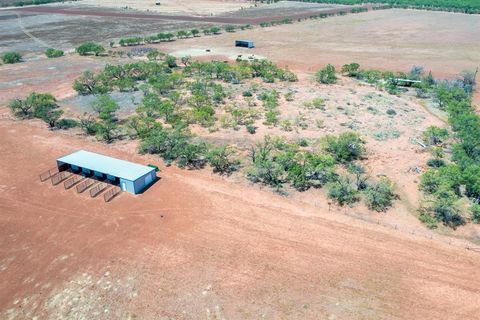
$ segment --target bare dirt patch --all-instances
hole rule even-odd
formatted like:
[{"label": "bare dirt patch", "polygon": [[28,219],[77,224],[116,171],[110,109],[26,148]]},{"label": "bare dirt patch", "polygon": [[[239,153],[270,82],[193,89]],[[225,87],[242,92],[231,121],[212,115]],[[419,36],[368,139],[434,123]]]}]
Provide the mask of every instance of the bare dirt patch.
[{"label": "bare dirt patch", "polygon": [[239,10],[236,12],[223,13],[222,16],[226,16],[247,18],[256,18],[273,16],[280,17],[294,16],[303,13],[319,14],[320,12],[334,10],[343,10],[348,11],[352,6],[339,5],[333,4],[314,3],[291,1],[281,1],[267,5],[246,8],[243,10]]},{"label": "bare dirt patch", "polygon": [[24,97],[33,91],[40,92],[49,92],[55,95],[59,99],[64,99],[76,95],[76,93],[72,88],[73,80],[79,76],[83,71],[89,69],[93,71],[101,69],[107,61],[93,58],[72,56],[53,59],[42,58],[18,64],[6,65],[0,65],[0,106],[5,106],[10,99]]},{"label": "bare dirt patch", "polygon": [[100,2],[93,0],[84,0],[79,3],[74,5],[81,7],[89,6],[98,7],[123,9],[125,8],[142,11],[149,11],[158,13],[175,14],[186,14],[210,16],[219,14],[231,11],[235,11],[254,6],[254,3],[244,0],[199,0],[193,1],[171,0],[157,1],[161,3],[161,5],[155,5],[156,1],[141,0],[140,1],[136,0],[119,1],[109,0]]},{"label": "bare dirt patch", "polygon": [[0,218],[1,237],[0,308],[5,319],[65,317],[91,318],[143,318],[173,317],[183,319],[222,318],[290,318],[383,319],[435,318],[474,319],[478,313],[478,255],[463,250],[363,223],[338,214],[325,212],[246,185],[235,185],[209,174],[162,167],[161,180],[141,196],[122,195],[109,204],[39,182],[36,174],[51,166],[55,157],[79,148],[83,148],[139,162],[153,161],[125,151],[47,131],[35,122],[21,123],[1,120],[1,165],[10,169],[1,171]]}]

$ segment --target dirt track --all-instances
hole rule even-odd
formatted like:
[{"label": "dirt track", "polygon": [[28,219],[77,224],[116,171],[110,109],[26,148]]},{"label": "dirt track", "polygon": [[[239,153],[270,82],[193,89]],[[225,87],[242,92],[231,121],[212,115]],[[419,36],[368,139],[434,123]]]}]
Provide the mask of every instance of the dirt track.
[{"label": "dirt track", "polygon": [[55,157],[79,148],[83,148],[144,163],[153,161],[133,154],[49,131],[39,123],[12,122],[0,119],[0,165],[8,170],[0,170],[0,271],[0,307],[2,318],[22,319],[34,317],[104,319],[174,317],[178,319],[252,319],[256,318],[309,319],[478,319],[480,294],[480,255],[371,225],[337,214],[325,212],[246,185],[236,185],[204,172],[192,172],[163,167],[160,181],[141,196],[122,195],[106,206],[101,200],[39,182],[37,174],[53,165]]},{"label": "dirt track", "polygon": [[39,13],[54,14],[77,15],[88,16],[107,17],[130,18],[140,19],[163,20],[185,21],[198,22],[206,22],[228,24],[257,24],[270,21],[283,19],[287,17],[294,19],[304,19],[316,14],[325,13],[337,13],[343,11],[348,11],[352,8],[358,7],[371,9],[371,5],[364,5],[360,6],[354,6],[346,8],[338,8],[321,10],[288,15],[289,16],[269,16],[254,18],[215,17],[210,17],[183,15],[170,15],[158,14],[134,13],[108,12],[104,10],[99,11],[80,9],[62,9],[49,6],[41,7],[28,7],[10,10],[20,12]]}]

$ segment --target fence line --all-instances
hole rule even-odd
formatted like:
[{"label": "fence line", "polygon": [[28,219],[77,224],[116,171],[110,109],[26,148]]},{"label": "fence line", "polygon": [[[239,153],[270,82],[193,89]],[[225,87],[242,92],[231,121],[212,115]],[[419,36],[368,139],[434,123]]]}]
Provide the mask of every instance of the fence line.
[{"label": "fence line", "polygon": [[65,189],[69,189],[79,182],[86,178],[80,175],[74,175],[73,177],[69,179],[64,182],[64,187]]},{"label": "fence line", "polygon": [[91,186],[96,183],[96,181],[91,179],[87,179],[77,185],[76,188],[77,192],[80,193],[84,192],[87,189]]},{"label": "fence line", "polygon": [[14,120],[14,116],[13,118],[9,113],[1,113],[0,116],[0,120]]},{"label": "fence line", "polygon": [[47,171],[39,175],[40,181],[43,182],[48,181],[46,180],[50,179],[51,176],[50,171]]},{"label": "fence line", "polygon": [[98,184],[92,188],[91,188],[89,192],[91,197],[95,197],[104,190],[108,187],[108,184],[104,183],[100,183]]},{"label": "fence line", "polygon": [[51,169],[47,171],[46,171],[39,175],[41,183],[42,182],[44,182],[49,179],[54,175],[58,173],[59,171],[58,167],[56,167]]},{"label": "fence line", "polygon": [[67,171],[63,171],[56,174],[51,177],[52,185],[57,185],[64,180],[69,177],[70,177],[71,173]]},{"label": "fence line", "polygon": [[447,236],[441,236],[436,233],[425,230],[412,229],[408,228],[404,228],[396,224],[385,222],[380,221],[380,219],[375,219],[367,217],[359,212],[354,214],[347,212],[347,209],[343,210],[334,210],[329,207],[329,211],[334,213],[338,211],[338,213],[348,216],[352,218],[373,224],[380,225],[387,228],[401,232],[410,234],[417,237],[421,237],[426,239],[439,241],[446,244],[478,253],[480,253],[480,247],[476,247],[471,241],[451,238]]},{"label": "fence line", "polygon": [[104,195],[104,200],[105,202],[109,202],[121,192],[121,188],[117,186],[114,186],[114,187],[107,191]]},{"label": "fence line", "polygon": [[75,186],[77,193],[82,193],[91,187],[89,193],[92,198],[97,197],[100,193],[104,192],[103,196],[105,202],[109,202],[119,194],[120,194],[122,190],[119,186],[112,186],[110,183],[102,182],[94,178],[88,178],[78,174],[73,173],[69,170],[62,170],[62,168],[55,167],[40,174],[39,177],[41,182],[44,182],[50,179],[54,186],[63,182],[64,187],[67,191]]}]

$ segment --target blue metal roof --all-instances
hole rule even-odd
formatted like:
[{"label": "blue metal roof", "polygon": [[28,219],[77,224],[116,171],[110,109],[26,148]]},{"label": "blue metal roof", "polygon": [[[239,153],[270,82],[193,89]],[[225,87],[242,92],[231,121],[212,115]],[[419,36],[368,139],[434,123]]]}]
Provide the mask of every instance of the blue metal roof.
[{"label": "blue metal roof", "polygon": [[148,173],[155,170],[154,168],[118,159],[87,151],[83,150],[80,150],[57,159],[57,161],[73,165],[106,174],[127,180],[134,181]]}]

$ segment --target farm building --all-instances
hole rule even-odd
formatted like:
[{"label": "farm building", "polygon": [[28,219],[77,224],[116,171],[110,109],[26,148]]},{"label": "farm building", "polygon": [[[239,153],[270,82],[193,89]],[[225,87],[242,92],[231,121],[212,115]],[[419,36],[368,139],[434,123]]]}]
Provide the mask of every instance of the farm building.
[{"label": "farm building", "polygon": [[254,44],[253,41],[249,40],[236,40],[235,42],[235,46],[238,47],[254,48]]},{"label": "farm building", "polygon": [[119,185],[122,190],[135,194],[139,193],[155,181],[156,177],[156,169],[152,167],[142,165],[110,157],[99,154],[81,150],[57,159],[57,165],[60,171],[69,169],[73,172],[80,173],[86,176],[93,176],[99,179],[104,179],[115,185]]}]

